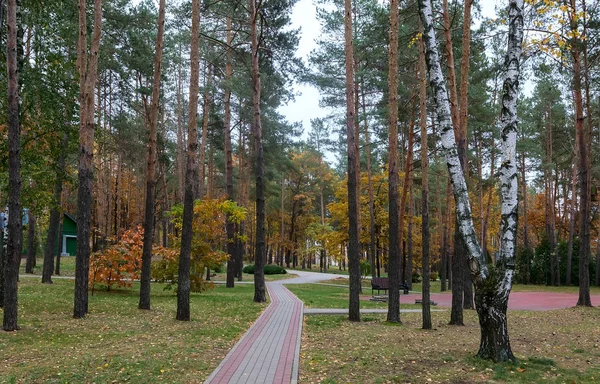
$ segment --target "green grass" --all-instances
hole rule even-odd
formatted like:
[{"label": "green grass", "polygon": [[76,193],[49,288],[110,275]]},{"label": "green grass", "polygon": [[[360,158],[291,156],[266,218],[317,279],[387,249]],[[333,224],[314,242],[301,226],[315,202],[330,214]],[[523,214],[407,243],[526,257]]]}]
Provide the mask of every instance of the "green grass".
[{"label": "green grass", "polygon": [[165,291],[160,284],[152,284],[152,311],[138,311],[138,285],[131,289],[95,292],[89,299],[90,314],[84,319],[72,319],[73,293],[73,281],[58,280],[52,285],[43,285],[36,279],[22,279],[19,289],[19,324],[22,330],[12,333],[0,333],[0,348],[3,357],[0,361],[0,382],[37,383],[53,382],[60,383],[95,382],[99,383],[122,382],[142,383],[163,382],[202,383],[219,363],[235,342],[255,320],[266,305],[253,303],[253,285],[239,285],[232,289],[217,285],[214,290],[191,294],[191,322],[182,322],[174,320],[176,309],[176,297],[173,291]]},{"label": "green grass", "polygon": [[[348,288],[318,284],[287,284],[286,287],[295,294],[298,298],[304,302],[306,307],[315,308],[339,308],[344,309],[348,308],[349,302],[349,292]],[[363,286],[363,294],[361,294],[361,300],[360,304],[361,308],[387,308],[387,303],[383,302],[373,302],[368,300],[371,295],[370,286],[367,291]],[[413,305],[401,304],[402,308],[420,308],[420,306],[412,304]]]},{"label": "green grass", "polygon": [[[66,256],[60,258],[60,268],[61,276],[75,276],[75,256]],[[42,272],[43,264],[43,258],[36,258],[36,266],[34,267],[33,274],[41,276]],[[26,261],[24,257],[21,262],[20,269],[20,273],[23,274],[25,273],[25,265]],[[54,268],[57,267],[55,263]],[[55,262],[56,264],[56,257]]]},{"label": "green grass", "polygon": [[391,327],[385,321],[385,315],[362,316],[364,321],[357,323],[347,321],[344,316],[305,316],[300,366],[300,382],[343,383],[521,383],[600,383],[600,348],[597,330],[600,319],[600,308],[570,308],[562,310],[544,312],[522,311],[509,313],[509,332],[513,351],[519,360],[518,364],[485,361],[475,357],[479,343],[479,326],[475,311],[465,311],[465,327],[448,326],[449,312],[432,312],[433,329],[427,332],[421,329],[421,315],[417,313],[401,314],[402,325]]}]

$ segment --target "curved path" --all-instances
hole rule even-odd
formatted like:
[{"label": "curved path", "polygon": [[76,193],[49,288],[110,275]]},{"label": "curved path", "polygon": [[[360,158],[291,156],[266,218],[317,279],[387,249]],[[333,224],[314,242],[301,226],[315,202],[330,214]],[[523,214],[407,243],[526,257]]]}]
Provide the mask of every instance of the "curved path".
[{"label": "curved path", "polygon": [[297,383],[303,311],[303,303],[283,285],[290,284],[311,283],[335,278],[339,275],[299,271],[292,271],[299,277],[267,283],[267,288],[271,301],[268,307],[253,325],[232,349],[221,363],[205,382],[213,384],[230,383],[271,383],[275,384],[286,383]]}]

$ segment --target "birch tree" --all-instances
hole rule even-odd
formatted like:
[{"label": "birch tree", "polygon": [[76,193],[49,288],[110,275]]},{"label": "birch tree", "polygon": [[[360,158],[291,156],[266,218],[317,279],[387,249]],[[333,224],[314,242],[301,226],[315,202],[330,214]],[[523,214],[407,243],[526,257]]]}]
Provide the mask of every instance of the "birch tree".
[{"label": "birch tree", "polygon": [[506,312],[514,274],[516,241],[517,237],[517,172],[516,155],[518,87],[523,36],[523,0],[510,0],[508,8],[509,20],[508,47],[504,66],[505,72],[500,123],[502,134],[502,166],[500,170],[502,205],[501,228],[501,246],[497,266],[489,265],[483,253],[474,228],[466,183],[455,140],[449,101],[440,63],[440,58],[433,23],[431,0],[419,0],[420,17],[423,24],[427,66],[437,114],[441,130],[441,141],[451,181],[456,207],[457,222],[461,236],[467,248],[470,268],[475,286],[476,305],[481,331],[481,337],[478,357],[499,361],[516,361],[511,349],[508,333]]}]

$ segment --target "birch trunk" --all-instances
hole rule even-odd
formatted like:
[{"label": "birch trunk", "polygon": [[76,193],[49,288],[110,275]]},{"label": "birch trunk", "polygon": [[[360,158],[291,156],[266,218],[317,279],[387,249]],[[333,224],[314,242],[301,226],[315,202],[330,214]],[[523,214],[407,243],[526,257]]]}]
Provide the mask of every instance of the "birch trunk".
[{"label": "birch trunk", "polygon": [[161,71],[165,13],[165,0],[160,0],[159,7],[158,22],[157,20],[158,27],[155,50],[154,65],[152,97],[149,120],[149,136],[147,166],[146,193],[145,206],[144,234],[142,256],[142,262],[140,278],[140,295],[138,308],[150,310],[150,292],[152,250],[154,237],[156,182],[157,138],[158,113],[159,109]]},{"label": "birch trunk", "polygon": [[389,188],[388,192],[389,202],[389,254],[388,259],[389,293],[387,322],[400,323],[399,301],[400,271],[400,237],[398,195],[398,122],[398,80],[397,76],[398,68],[398,0],[390,0],[390,22],[389,37],[390,43],[389,47],[388,96],[388,115],[389,149],[388,161],[389,167]]},{"label": "birch trunk", "polygon": [[96,82],[102,23],[102,13],[101,0],[94,0],[94,26],[89,55],[87,49],[87,35],[86,4],[85,0],[79,0],[79,31],[77,65],[80,78],[79,82],[80,88],[79,98],[80,102],[80,120],[79,133],[80,141],[78,175],[79,185],[78,190],[77,239],[75,282],[74,307],[73,318],[84,318],[88,311],[88,279],[90,248],[89,244],[90,234],[90,224],[92,205],[92,189],[94,165],[93,160],[94,128],[94,87]]},{"label": "birch trunk", "polygon": [[498,265],[489,267],[477,239],[473,224],[467,188],[457,149],[452,127],[450,107],[441,69],[435,34],[433,27],[432,9],[430,0],[419,0],[420,15],[423,25],[430,82],[434,95],[435,105],[440,121],[442,133],[442,145],[451,179],[456,206],[457,222],[461,236],[467,248],[471,273],[475,283],[475,296],[481,331],[481,339],[478,357],[498,361],[516,360],[511,350],[506,319],[506,311],[514,273],[516,238],[517,240],[517,204],[518,200],[516,156],[518,83],[523,34],[523,0],[510,0],[508,9],[509,19],[508,47],[505,65],[505,74],[501,120],[503,161],[500,173],[502,196],[501,247]]},{"label": "birch trunk", "polygon": [[200,23],[200,0],[192,0],[192,20],[190,54],[190,75],[189,98],[188,129],[188,149],[186,155],[186,165],[183,218],[180,255],[178,269],[177,310],[176,319],[182,321],[190,321],[190,257],[193,232],[193,214],[195,191],[198,181],[198,170],[196,164],[196,155],[198,148],[197,118],[199,83],[199,45]]}]

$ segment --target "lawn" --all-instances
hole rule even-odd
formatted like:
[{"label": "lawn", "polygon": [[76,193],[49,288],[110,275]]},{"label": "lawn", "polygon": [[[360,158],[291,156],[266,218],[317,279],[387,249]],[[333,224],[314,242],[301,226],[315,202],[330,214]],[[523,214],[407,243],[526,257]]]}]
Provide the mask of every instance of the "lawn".
[{"label": "lawn", "polygon": [[596,383],[600,381],[600,308],[571,308],[562,310],[543,312],[531,312],[521,311],[509,313],[509,329],[513,351],[520,360],[519,364],[496,364],[474,358],[479,342],[479,328],[475,311],[465,311],[465,327],[448,326],[448,312],[432,312],[434,329],[429,331],[420,330],[421,318],[419,313],[401,314],[403,326],[391,326],[385,323],[385,315],[362,315],[362,323],[351,323],[342,316],[330,316],[316,315],[305,316],[302,341],[300,369],[300,383],[465,383],[500,382],[522,383],[529,382],[568,383]]},{"label": "lawn", "polygon": [[174,291],[165,291],[160,284],[152,284],[152,311],[138,311],[138,287],[110,292],[96,291],[89,301],[90,314],[83,320],[72,319],[73,281],[58,280],[52,285],[41,285],[38,279],[24,279],[20,282],[19,297],[19,324],[22,330],[12,333],[0,332],[0,349],[3,357],[0,361],[0,382],[34,383],[51,382],[61,383],[92,382],[102,383],[119,382],[145,383],[160,382],[202,383],[267,305],[252,303],[254,287],[250,285],[237,285],[233,290],[217,285],[214,290],[191,294],[192,322],[175,321],[176,299]]},{"label": "lawn", "polygon": [[[321,284],[286,284],[286,287],[296,295],[299,299],[303,301],[306,307],[311,308],[339,308],[346,309],[349,305],[349,292],[348,288]],[[370,286],[368,290],[363,286],[363,293],[360,297],[364,299],[360,303],[361,308],[387,308],[387,302],[373,302],[366,299],[371,296]],[[420,305],[413,305],[401,304],[401,308],[420,308]]]},{"label": "lawn", "polygon": [[[75,256],[65,256],[60,258],[60,268],[61,276],[75,276]],[[36,266],[33,271],[34,274],[41,276],[42,272],[43,264],[43,258],[36,258]],[[24,257],[21,261],[20,269],[20,273],[23,274],[25,273],[25,267],[26,261]],[[56,266],[56,257],[55,259],[54,269]]]}]

